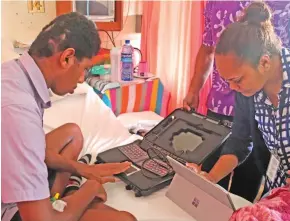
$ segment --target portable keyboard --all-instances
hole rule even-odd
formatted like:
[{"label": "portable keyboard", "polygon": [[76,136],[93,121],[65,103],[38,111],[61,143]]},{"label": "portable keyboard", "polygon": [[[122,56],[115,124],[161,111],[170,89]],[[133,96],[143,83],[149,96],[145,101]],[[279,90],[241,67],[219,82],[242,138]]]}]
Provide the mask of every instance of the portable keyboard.
[{"label": "portable keyboard", "polygon": [[[168,159],[170,157],[184,165],[188,162],[195,163],[199,165],[203,164],[203,168],[207,171],[211,170],[222,147],[227,140],[231,133],[228,122],[223,122],[216,119],[205,116],[179,108],[173,111],[156,125],[142,138],[128,144],[116,146],[97,155],[97,159],[99,163],[107,163],[128,161],[132,163],[132,167],[123,173],[115,175],[126,184],[126,189],[135,192],[135,197],[147,196],[169,185],[174,177],[174,171]],[[190,142],[177,142],[172,143],[172,138],[174,138],[175,134],[179,135],[183,130],[195,133],[197,136],[201,137],[202,141],[198,146],[190,138]],[[189,144],[194,144],[195,150]],[[166,166],[170,166],[169,170]]]},{"label": "portable keyboard", "polygon": [[[134,163],[139,166],[144,168],[151,172],[160,176],[165,176],[170,173],[173,172],[169,165],[162,161],[157,159],[151,160],[153,159],[149,159],[147,152],[142,149],[142,148],[135,144],[131,144],[117,148]],[[172,154],[160,148],[153,147],[155,148],[161,152],[164,156],[164,157],[169,156],[173,156],[176,160],[181,161],[185,164],[185,162],[183,159],[179,158]]]},{"label": "portable keyboard", "polygon": [[142,166],[143,161],[149,158],[148,154],[141,148],[138,145],[134,144],[130,144],[125,146],[119,147],[119,150],[133,162],[139,166]]},{"label": "portable keyboard", "polygon": [[162,177],[163,177],[173,172],[173,169],[168,166],[167,164],[162,161],[157,162],[159,163],[155,162],[159,160],[156,159],[152,160],[153,159],[148,159],[150,160],[146,160],[143,165],[143,168],[148,170],[149,171]]}]

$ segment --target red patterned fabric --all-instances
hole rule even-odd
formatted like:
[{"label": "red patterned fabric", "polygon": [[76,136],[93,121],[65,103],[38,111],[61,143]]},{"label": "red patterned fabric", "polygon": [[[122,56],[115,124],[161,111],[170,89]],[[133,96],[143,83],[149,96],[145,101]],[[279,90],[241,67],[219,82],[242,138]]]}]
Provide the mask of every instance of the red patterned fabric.
[{"label": "red patterned fabric", "polygon": [[290,185],[278,188],[272,190],[269,196],[265,197],[260,201],[252,206],[245,207],[238,210],[234,213],[230,220],[231,221],[290,221]]}]

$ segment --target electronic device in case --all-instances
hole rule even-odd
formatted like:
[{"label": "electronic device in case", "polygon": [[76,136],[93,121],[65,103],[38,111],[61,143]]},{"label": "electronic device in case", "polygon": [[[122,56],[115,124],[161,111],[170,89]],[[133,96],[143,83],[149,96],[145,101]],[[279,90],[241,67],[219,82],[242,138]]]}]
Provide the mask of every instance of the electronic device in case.
[{"label": "electronic device in case", "polygon": [[223,145],[230,133],[230,128],[228,123],[222,122],[215,119],[203,116],[194,112],[189,112],[182,109],[176,109],[168,116],[146,134],[142,140],[137,140],[134,142],[108,150],[97,155],[97,163],[106,163],[132,161],[132,167],[127,171],[116,176],[127,184],[126,189],[135,191],[135,197],[146,196],[169,185],[174,175],[174,171],[167,159],[168,156],[184,165],[188,162],[198,164],[202,164]]}]

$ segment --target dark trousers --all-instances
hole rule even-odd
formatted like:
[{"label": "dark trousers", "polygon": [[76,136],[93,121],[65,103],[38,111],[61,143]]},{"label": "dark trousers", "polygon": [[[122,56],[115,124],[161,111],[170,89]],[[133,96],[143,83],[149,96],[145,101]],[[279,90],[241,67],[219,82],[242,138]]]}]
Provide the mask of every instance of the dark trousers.
[{"label": "dark trousers", "polygon": [[[246,199],[249,201],[253,202],[257,194],[260,187],[261,181],[263,176],[259,170],[255,162],[254,156],[251,154],[244,163],[240,165],[234,170],[234,174],[231,187],[230,192]],[[219,158],[222,147],[222,145],[214,154],[207,159],[203,165],[203,170],[209,172]],[[220,115],[209,111],[207,115],[216,118],[220,120],[227,120],[232,121],[233,119],[232,117]],[[230,174],[228,176],[221,180],[218,184],[224,188],[228,189],[230,178]]]}]

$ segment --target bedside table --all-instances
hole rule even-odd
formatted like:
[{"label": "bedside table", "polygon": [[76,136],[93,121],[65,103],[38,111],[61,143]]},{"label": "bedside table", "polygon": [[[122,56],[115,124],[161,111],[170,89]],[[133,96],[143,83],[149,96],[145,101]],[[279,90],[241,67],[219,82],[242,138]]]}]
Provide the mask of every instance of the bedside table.
[{"label": "bedside table", "polygon": [[148,111],[152,111],[163,117],[167,116],[168,112],[167,111],[170,98],[170,94],[164,87],[160,79],[158,78],[147,80],[136,78],[135,77],[133,81],[125,82],[124,81],[120,82],[120,87],[106,90],[102,93],[94,88],[94,90],[100,97],[107,106],[111,108],[115,115],[117,116],[123,113],[137,112]]}]

